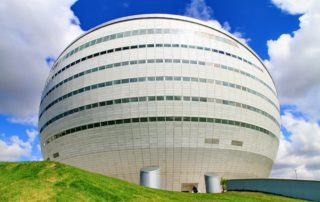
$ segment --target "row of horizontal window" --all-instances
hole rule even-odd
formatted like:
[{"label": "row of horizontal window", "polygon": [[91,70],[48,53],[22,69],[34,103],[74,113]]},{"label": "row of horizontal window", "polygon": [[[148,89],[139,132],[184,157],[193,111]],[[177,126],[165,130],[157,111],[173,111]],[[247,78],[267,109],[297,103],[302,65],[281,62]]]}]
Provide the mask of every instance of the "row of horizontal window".
[{"label": "row of horizontal window", "polygon": [[87,91],[94,90],[98,88],[102,88],[111,86],[131,83],[144,82],[148,81],[152,82],[157,81],[173,81],[196,82],[209,83],[213,84],[220,85],[248,92],[261,98],[267,101],[274,106],[277,111],[279,111],[278,107],[269,98],[262,94],[256,91],[246,87],[236,84],[223,81],[216,80],[203,78],[190,77],[170,76],[151,76],[149,77],[143,77],[129,78],[123,79],[104,82],[84,87],[77,90],[75,90],[64,95],[56,99],[50,103],[40,112],[39,119],[41,118],[44,113],[45,112],[50,108],[61,101],[70,97]]},{"label": "row of horizontal window", "polygon": [[116,39],[134,36],[140,35],[153,34],[189,34],[193,34],[202,36],[208,38],[223,42],[233,46],[238,47],[237,43],[231,40],[215,35],[207,33],[188,30],[171,29],[165,28],[167,29],[160,28],[156,29],[142,29],[129,31],[121,32],[109,35],[104,36],[90,41],[77,47],[70,51],[65,55],[57,62],[56,63],[54,67],[55,67],[61,62],[76,53],[84,49],[95,45],[104,42]]},{"label": "row of horizontal window", "polygon": [[277,96],[276,92],[267,84],[265,82],[258,78],[253,75],[246,72],[233,67],[228,66],[220,64],[215,64],[214,66],[219,68],[235,72],[246,76],[258,81],[265,86],[276,96]]},{"label": "row of horizontal window", "polygon": [[280,127],[280,125],[274,117],[266,112],[262,110],[252,106],[241,103],[236,102],[222,99],[214,98],[201,97],[189,96],[176,96],[170,95],[168,96],[150,96],[132,97],[103,101],[94,103],[79,107],[69,110],[58,115],[54,117],[48,121],[40,127],[40,132],[41,132],[51,124],[60,119],[73,114],[79,112],[86,110],[89,110],[94,108],[108,106],[116,104],[133,103],[139,102],[154,101],[185,101],[202,102],[206,102],[222,104],[247,109],[263,115],[272,120],[277,126],[278,127]]},{"label": "row of horizontal window", "polygon": [[[101,66],[86,70],[69,77],[68,78],[63,80],[54,86],[45,93],[44,93],[40,103],[41,104],[46,97],[54,90],[59,87],[72,80],[83,76],[87,74],[93,73],[99,71],[103,71],[107,70],[111,68],[123,67],[123,66],[140,64],[151,63],[177,63],[205,65],[209,66],[213,66],[213,63],[201,61],[194,60],[180,59],[150,59],[144,60],[146,59],[143,59],[139,60],[134,60],[115,63],[113,63]],[[265,82],[258,78],[244,71],[229,66],[217,64],[214,64],[214,68],[215,67],[235,72],[241,74],[258,81],[264,85],[275,95],[276,95],[275,91],[267,84]]]},{"label": "row of horizontal window", "polygon": [[103,55],[108,54],[115,52],[128,50],[144,48],[155,48],[166,47],[171,48],[169,47],[178,48],[185,48],[201,50],[208,51],[224,55],[237,59],[246,63],[258,69],[263,72],[263,70],[259,67],[251,62],[241,57],[221,50],[205,47],[192,45],[182,44],[141,44],[139,45],[135,45],[122,47],[111,49],[110,49],[95,53],[79,59],[67,65],[55,73],[51,78],[46,85],[54,78],[61,73],[73,66],[88,59]]},{"label": "row of horizontal window", "polygon": [[207,64],[203,61],[192,60],[180,59],[150,59],[144,60],[146,59],[143,59],[139,60],[135,60],[113,63],[101,66],[86,70],[74,75],[67,78],[57,84],[51,88],[48,92],[44,93],[43,98],[42,98],[40,103],[42,103],[46,96],[48,96],[52,91],[66,83],[72,80],[83,76],[87,74],[93,73],[99,71],[104,71],[113,68],[121,67],[129,65],[145,64],[148,63],[182,63],[200,65],[205,65]]},{"label": "row of horizontal window", "polygon": [[162,116],[158,117],[141,117],[122,119],[112,120],[92,123],[80,126],[65,130],[62,132],[54,135],[46,139],[44,146],[57,139],[66,135],[90,129],[108,126],[120,125],[123,124],[153,122],[193,122],[221,124],[231,125],[233,126],[246,128],[250,129],[255,130],[268,135],[274,138],[278,141],[277,136],[271,132],[261,127],[251,124],[243,122],[231,120],[215,118],[201,117],[190,117],[170,116]]}]

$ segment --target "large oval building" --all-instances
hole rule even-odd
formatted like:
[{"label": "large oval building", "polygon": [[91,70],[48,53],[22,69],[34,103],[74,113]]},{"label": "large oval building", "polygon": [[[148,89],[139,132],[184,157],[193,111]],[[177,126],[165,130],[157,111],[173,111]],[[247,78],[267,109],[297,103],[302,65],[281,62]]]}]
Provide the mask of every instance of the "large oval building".
[{"label": "large oval building", "polygon": [[44,159],[50,159],[139,184],[139,169],[148,166],[159,166],[161,170],[161,187],[168,190],[189,191],[194,185],[204,192],[204,173],[213,172],[225,178],[259,178],[268,176],[278,149],[280,130],[279,104],[274,83],[267,69],[257,55],[247,46],[225,31],[198,20],[181,16],[157,14],[132,16],[113,20],[90,30],[70,44],[61,54],[53,66],[44,88],[40,106],[39,125],[41,144]]}]

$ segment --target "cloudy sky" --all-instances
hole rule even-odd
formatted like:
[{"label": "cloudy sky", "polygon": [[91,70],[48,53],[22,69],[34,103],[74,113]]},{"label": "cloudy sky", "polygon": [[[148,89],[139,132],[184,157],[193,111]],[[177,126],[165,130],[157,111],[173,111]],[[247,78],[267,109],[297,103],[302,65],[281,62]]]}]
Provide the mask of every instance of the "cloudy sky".
[{"label": "cloudy sky", "polygon": [[271,173],[271,177],[289,178],[296,178],[296,174],[299,179],[315,179],[320,180],[320,11],[320,0],[262,0],[258,1],[246,0],[152,0],[116,0],[31,0],[27,1],[15,0],[1,0],[0,6],[0,161],[42,160],[37,129],[38,107],[42,90],[51,65],[62,50],[75,38],[89,29],[111,19],[135,14],[150,13],[168,13],[189,16],[207,21],[232,33],[255,50],[262,58],[276,81],[281,105],[282,137],[276,162]]}]

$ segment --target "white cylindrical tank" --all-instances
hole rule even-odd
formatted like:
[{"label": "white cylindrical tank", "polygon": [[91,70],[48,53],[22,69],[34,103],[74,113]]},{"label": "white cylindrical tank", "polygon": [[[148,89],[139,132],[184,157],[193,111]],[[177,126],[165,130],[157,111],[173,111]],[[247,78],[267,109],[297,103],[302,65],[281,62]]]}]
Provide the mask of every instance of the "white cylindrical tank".
[{"label": "white cylindrical tank", "polygon": [[160,168],[157,166],[148,166],[150,167],[145,167],[140,169],[140,185],[152,188],[160,189],[160,184],[161,186],[160,179]]},{"label": "white cylindrical tank", "polygon": [[221,179],[217,174],[213,173],[206,173],[205,176],[205,181],[206,193],[221,193],[222,191],[221,185],[220,183]]}]

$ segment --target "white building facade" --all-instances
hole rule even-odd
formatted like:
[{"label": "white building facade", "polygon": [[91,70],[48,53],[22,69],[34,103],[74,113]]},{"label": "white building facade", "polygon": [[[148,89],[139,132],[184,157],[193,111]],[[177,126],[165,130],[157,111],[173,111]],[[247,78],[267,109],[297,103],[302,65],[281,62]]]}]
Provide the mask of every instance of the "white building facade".
[{"label": "white building facade", "polygon": [[146,166],[159,166],[161,170],[161,188],[169,190],[186,191],[195,186],[204,192],[204,173],[213,172],[225,178],[259,178],[268,176],[278,149],[280,132],[279,104],[274,83],[269,73],[260,59],[251,49],[231,35],[204,22],[191,18],[172,15],[153,14],[126,17],[111,21],[90,30],[70,44],[62,53],[53,66],[43,92],[39,114],[39,125],[41,145],[44,158],[58,161],[139,184],[139,170]]}]

